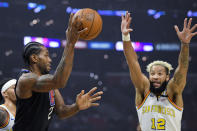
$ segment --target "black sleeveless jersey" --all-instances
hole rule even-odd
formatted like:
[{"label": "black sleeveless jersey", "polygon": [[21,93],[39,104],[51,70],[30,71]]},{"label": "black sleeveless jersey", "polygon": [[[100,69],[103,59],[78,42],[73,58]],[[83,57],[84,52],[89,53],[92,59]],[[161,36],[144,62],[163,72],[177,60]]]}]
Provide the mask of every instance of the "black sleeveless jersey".
[{"label": "black sleeveless jersey", "polygon": [[[46,93],[44,93],[32,92],[32,96],[29,98],[25,99],[21,99],[16,95],[17,99],[16,104],[16,110],[15,123],[13,127],[13,131],[47,131],[52,115],[53,117],[54,112],[55,102],[55,97],[54,99],[55,94],[53,90],[50,91]],[[15,93],[16,94],[16,90]],[[24,74],[24,71],[23,72]]]}]

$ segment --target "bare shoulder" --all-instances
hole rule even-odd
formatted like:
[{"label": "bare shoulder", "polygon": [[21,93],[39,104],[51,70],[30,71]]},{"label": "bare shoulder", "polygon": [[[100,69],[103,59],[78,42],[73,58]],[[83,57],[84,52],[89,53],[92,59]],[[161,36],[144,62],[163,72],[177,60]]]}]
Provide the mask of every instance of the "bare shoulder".
[{"label": "bare shoulder", "polygon": [[17,86],[19,89],[23,89],[27,88],[31,89],[29,88],[34,85],[36,82],[38,78],[38,76],[36,74],[32,73],[27,73],[25,74],[24,74],[19,78]]},{"label": "bare shoulder", "polygon": [[0,125],[4,125],[6,121],[9,114],[8,113],[3,107],[0,107]]},{"label": "bare shoulder", "polygon": [[1,115],[7,112],[5,108],[4,110],[4,108],[0,106],[0,113]]},{"label": "bare shoulder", "polygon": [[17,96],[20,98],[27,98],[31,97],[32,93],[32,87],[35,85],[38,78],[38,76],[36,74],[32,73],[24,73],[26,74],[22,74],[18,81],[16,91]]},{"label": "bare shoulder", "polygon": [[19,82],[24,83],[35,81],[38,79],[38,75],[37,75],[33,73],[25,73],[24,75],[23,73],[19,79]]}]

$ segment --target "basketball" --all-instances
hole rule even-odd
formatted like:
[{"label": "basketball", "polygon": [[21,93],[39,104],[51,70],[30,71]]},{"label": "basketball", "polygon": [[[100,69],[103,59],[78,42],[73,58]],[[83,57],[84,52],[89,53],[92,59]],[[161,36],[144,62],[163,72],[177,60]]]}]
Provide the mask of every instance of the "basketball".
[{"label": "basketball", "polygon": [[79,38],[83,40],[91,40],[97,37],[100,33],[102,29],[102,20],[101,16],[97,13],[98,12],[94,10],[89,8],[83,8],[85,9],[81,9],[75,13],[73,19],[74,17],[74,21],[77,16],[78,16],[78,19],[76,20],[80,20],[82,24],[82,25],[79,30],[81,30],[85,28],[87,28],[87,30],[83,33],[81,34]]}]

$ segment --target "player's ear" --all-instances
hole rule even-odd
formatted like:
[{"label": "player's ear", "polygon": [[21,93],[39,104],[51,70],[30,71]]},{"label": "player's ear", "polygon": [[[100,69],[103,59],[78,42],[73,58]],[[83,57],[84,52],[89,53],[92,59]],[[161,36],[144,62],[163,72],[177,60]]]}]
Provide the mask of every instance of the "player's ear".
[{"label": "player's ear", "polygon": [[169,81],[170,77],[169,73],[168,75],[167,73],[166,80],[167,81]]},{"label": "player's ear", "polygon": [[38,56],[36,54],[32,54],[30,57],[30,63],[37,63],[38,61]]},{"label": "player's ear", "polygon": [[8,95],[6,91],[2,93],[2,96],[5,97],[3,98],[8,97]]}]

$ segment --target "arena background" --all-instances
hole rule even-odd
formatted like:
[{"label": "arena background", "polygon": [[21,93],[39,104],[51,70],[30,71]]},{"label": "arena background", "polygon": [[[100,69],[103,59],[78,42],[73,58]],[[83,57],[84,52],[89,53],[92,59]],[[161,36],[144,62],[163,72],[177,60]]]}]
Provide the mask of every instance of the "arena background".
[{"label": "arena background", "polygon": [[[153,50],[148,52],[142,51],[137,52],[140,64],[144,73],[146,65],[153,60],[162,60],[170,62],[174,68],[177,66],[180,44],[173,27],[176,24],[182,28],[184,17],[193,17],[193,24],[197,22],[197,0],[71,0],[0,0],[0,79],[7,77],[16,77],[21,68],[23,68],[23,63],[21,55],[24,44],[24,36],[30,36],[57,39],[60,41],[60,47],[56,48],[48,48],[52,59],[52,69],[51,73],[53,73],[61,57],[63,50],[63,40],[65,40],[65,29],[66,29],[70,12],[82,8],[92,8],[96,10],[102,10],[103,28],[101,33],[97,38],[92,41],[84,41],[88,43],[95,42],[102,44],[107,43],[115,45],[117,41],[121,41],[120,25],[121,17],[113,13],[115,11],[130,11],[133,18],[131,26],[135,30],[131,34],[132,41],[152,44]],[[67,104],[72,104],[75,100],[76,94],[83,89],[87,91],[96,85],[99,90],[103,90],[104,94],[99,107],[82,111],[73,117],[65,120],[60,120],[56,117],[52,120],[49,131],[135,131],[138,122],[137,113],[135,107],[135,91],[129,76],[129,71],[122,51],[117,51],[115,47],[107,49],[94,49],[89,47],[81,49],[75,49],[75,54],[73,70],[66,88],[60,90]],[[183,93],[184,105],[184,111],[182,119],[182,131],[197,131],[197,116],[196,112],[197,108],[197,79],[197,49],[197,37],[195,37],[190,44],[190,64],[187,79],[187,84]]]}]

